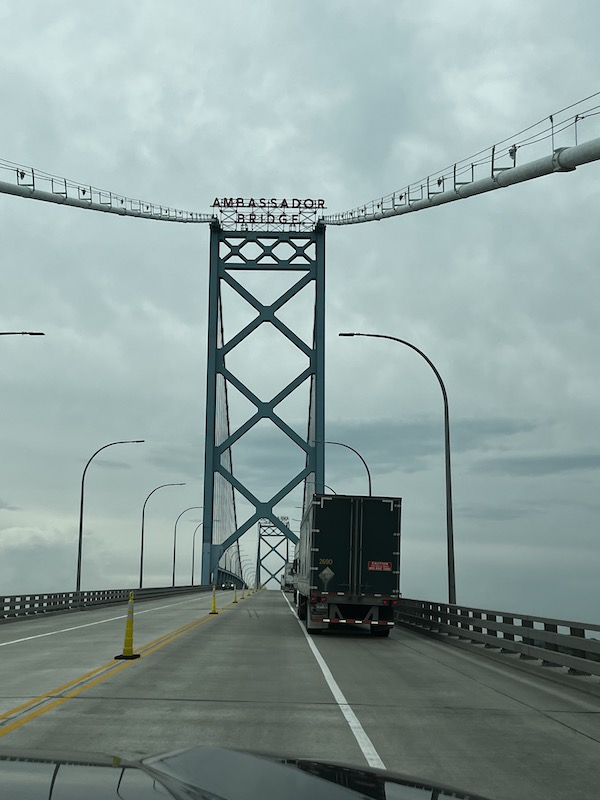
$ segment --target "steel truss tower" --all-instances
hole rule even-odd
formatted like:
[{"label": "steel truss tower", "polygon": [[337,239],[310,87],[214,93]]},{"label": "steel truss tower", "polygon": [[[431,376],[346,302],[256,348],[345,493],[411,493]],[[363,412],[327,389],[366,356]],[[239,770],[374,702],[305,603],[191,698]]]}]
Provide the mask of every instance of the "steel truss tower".
[{"label": "steel truss tower", "polygon": [[[285,564],[289,561],[289,545],[290,539],[269,520],[261,519],[258,524],[258,539],[256,573],[257,585],[267,587],[272,580],[279,588],[280,584],[279,576],[283,573]],[[281,516],[281,520],[285,525],[289,525],[289,518]],[[266,572],[266,580],[262,579]]]},{"label": "steel truss tower", "polygon": [[[254,230],[224,230],[215,219],[211,225],[205,452],[202,581],[205,585],[216,579],[220,557],[247,531],[261,520],[268,521],[294,544],[299,540],[284,521],[275,514],[274,508],[303,481],[306,491],[323,491],[324,473],[324,340],[325,226],[318,222],[311,230],[258,231]],[[236,477],[231,448],[263,420],[269,421],[303,452],[305,466],[267,500],[260,500],[252,489]],[[272,398],[259,397],[227,366],[227,356],[262,325],[270,325],[305,356],[308,365]],[[314,292],[312,339],[306,342],[278,317],[277,313],[303,289],[312,285]],[[244,273],[257,271],[271,273],[298,273],[298,280],[271,303],[263,304],[244,284]],[[225,342],[222,295],[224,283],[255,311],[257,316]],[[305,437],[301,436],[284,420],[277,407],[307,382],[310,386]],[[252,416],[234,431],[223,425],[223,408],[227,406],[227,390],[232,386],[255,407]],[[224,489],[231,499],[237,491],[255,510],[241,525],[225,530],[219,521]]]}]

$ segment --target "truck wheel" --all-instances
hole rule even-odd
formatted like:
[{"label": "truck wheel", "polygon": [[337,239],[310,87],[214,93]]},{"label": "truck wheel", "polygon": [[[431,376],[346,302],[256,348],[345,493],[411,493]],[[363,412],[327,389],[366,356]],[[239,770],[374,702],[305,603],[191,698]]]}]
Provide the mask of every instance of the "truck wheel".
[{"label": "truck wheel", "polygon": [[389,637],[390,632],[390,628],[386,627],[372,626],[370,630],[371,635],[377,637]]},{"label": "truck wheel", "polygon": [[306,620],[307,616],[307,605],[306,598],[299,594],[298,597],[297,610],[298,618],[301,620]]}]

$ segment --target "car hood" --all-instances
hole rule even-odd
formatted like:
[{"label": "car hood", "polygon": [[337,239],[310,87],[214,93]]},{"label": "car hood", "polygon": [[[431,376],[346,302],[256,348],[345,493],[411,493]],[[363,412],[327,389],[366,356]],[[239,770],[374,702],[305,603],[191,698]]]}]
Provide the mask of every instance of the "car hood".
[{"label": "car hood", "polygon": [[222,748],[198,746],[154,756],[137,761],[113,756],[43,752],[30,753],[6,748],[0,750],[0,797],[12,800],[166,800],[304,800],[358,800],[363,797],[378,800],[441,800],[448,797],[469,800],[487,800],[481,796],[437,783],[391,772],[317,760],[259,754]]}]

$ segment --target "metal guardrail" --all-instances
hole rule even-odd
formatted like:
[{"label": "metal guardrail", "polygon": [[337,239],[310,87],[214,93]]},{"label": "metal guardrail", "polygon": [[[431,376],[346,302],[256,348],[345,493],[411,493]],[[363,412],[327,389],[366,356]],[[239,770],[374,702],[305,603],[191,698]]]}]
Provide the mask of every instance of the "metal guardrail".
[{"label": "metal guardrail", "polygon": [[[0,623],[21,619],[38,617],[43,614],[54,613],[63,613],[82,610],[121,603],[127,603],[131,589],[109,589],[104,590],[52,593],[37,593],[8,596],[0,595]],[[212,585],[196,586],[158,587],[133,590],[136,600],[147,600],[192,593],[206,592],[212,590]]]},{"label": "metal guardrail", "polygon": [[600,676],[600,624],[593,624],[454,605],[402,598],[399,603],[396,615],[397,622],[412,628],[440,633],[483,644],[487,647],[496,648],[503,652],[518,653],[521,658],[540,660],[544,666],[565,666],[571,674]]}]

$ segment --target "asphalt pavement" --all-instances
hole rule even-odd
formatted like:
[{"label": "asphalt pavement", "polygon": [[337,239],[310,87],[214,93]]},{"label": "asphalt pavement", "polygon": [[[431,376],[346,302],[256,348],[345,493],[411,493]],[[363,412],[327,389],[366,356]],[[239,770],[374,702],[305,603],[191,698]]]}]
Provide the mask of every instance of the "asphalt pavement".
[{"label": "asphalt pavement", "polygon": [[379,761],[385,768],[449,783],[501,800],[593,800],[600,785],[600,697],[556,684],[404,629],[395,629],[389,639],[374,638],[361,631],[326,632],[309,640],[282,593],[263,590],[233,605],[233,592],[217,592],[218,615],[210,615],[210,594],[135,604],[134,648],[142,657],[131,661],[113,661],[122,648],[126,608],[111,608],[0,625],[0,747],[98,752],[136,757],[199,744],[224,746],[299,757],[330,759],[361,766]]}]

